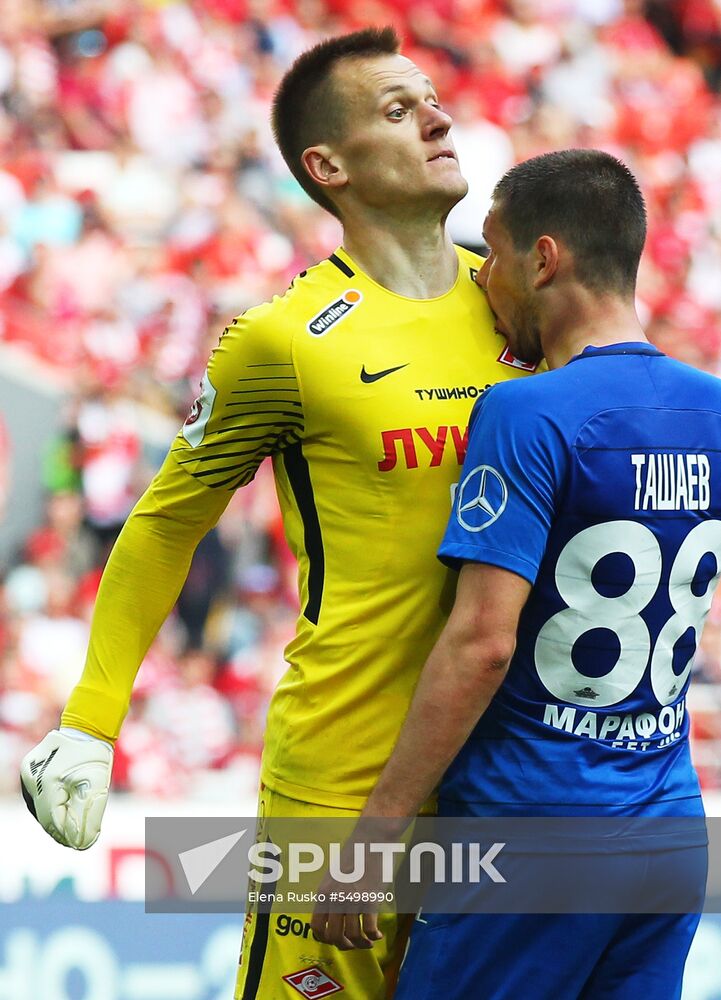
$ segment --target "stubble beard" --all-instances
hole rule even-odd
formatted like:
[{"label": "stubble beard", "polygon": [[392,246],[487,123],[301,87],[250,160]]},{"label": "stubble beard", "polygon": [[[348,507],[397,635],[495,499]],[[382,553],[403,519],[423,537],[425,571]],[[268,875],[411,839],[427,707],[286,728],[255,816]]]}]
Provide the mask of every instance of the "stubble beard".
[{"label": "stubble beard", "polygon": [[526,302],[518,311],[514,325],[514,355],[522,361],[537,365],[544,357],[539,326],[535,309],[530,302]]}]

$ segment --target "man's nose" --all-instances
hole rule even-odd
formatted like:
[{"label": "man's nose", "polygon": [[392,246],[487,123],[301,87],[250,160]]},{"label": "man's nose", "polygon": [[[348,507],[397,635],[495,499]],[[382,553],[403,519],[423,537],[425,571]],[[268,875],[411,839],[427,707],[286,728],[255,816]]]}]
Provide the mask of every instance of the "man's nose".
[{"label": "man's nose", "polygon": [[485,259],[481,268],[477,272],[475,278],[476,283],[482,288],[484,292],[487,290],[487,275],[489,267],[490,255],[485,258]]},{"label": "man's nose", "polygon": [[425,118],[423,128],[424,138],[436,138],[440,135],[445,136],[449,131],[453,122],[452,116],[442,109],[430,104],[425,104]]}]

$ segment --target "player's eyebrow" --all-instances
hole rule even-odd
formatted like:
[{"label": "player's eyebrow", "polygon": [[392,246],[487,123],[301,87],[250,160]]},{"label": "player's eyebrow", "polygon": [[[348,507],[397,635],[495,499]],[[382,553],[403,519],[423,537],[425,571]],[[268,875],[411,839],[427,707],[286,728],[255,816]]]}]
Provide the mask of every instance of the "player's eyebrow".
[{"label": "player's eyebrow", "polygon": [[[381,90],[380,97],[384,98],[393,93],[404,92],[409,89],[409,84],[404,83],[400,84],[395,83],[389,85]],[[435,95],[436,91],[430,79],[424,76],[422,79],[423,83],[427,85],[428,89]]]}]

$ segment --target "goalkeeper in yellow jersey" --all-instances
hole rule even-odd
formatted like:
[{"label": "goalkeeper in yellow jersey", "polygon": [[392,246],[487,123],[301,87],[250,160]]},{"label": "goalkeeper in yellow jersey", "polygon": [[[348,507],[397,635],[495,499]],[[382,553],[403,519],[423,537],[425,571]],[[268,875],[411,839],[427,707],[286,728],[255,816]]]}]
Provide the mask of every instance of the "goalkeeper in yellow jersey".
[{"label": "goalkeeper in yellow jersey", "polygon": [[[273,107],[274,136],[291,171],[312,198],[341,220],[344,244],[328,258],[297,277],[284,295],[248,311],[230,323],[210,359],[201,392],[159,472],[129,518],[108,561],[98,596],[86,665],[55,730],[22,763],[25,800],[49,834],[61,843],[84,850],[97,839],[108,789],[115,740],[127,711],[136,672],[152,640],[179,595],[196,545],[219,518],[235,490],[251,481],[262,459],[271,456],[287,539],[298,560],[301,609],[295,637],[286,650],[288,668],[271,701],[262,765],[261,816],[343,816],[361,809],[392,750],[421,667],[443,626],[453,598],[454,576],[435,559],[466,448],[467,421],[473,401],[490,385],[528,370],[508,353],[474,277],[482,260],[451,243],[443,225],[448,212],[467,193],[449,134],[451,123],[426,75],[398,52],[398,38],[386,27],[326,40],[300,56],[281,82]],[[321,969],[330,992],[344,991],[349,1000],[376,1000],[391,995],[403,940],[389,915],[383,940],[371,950],[342,953],[309,937],[282,933],[283,914],[251,914],[246,922],[236,999],[292,1000],[300,972]]]}]

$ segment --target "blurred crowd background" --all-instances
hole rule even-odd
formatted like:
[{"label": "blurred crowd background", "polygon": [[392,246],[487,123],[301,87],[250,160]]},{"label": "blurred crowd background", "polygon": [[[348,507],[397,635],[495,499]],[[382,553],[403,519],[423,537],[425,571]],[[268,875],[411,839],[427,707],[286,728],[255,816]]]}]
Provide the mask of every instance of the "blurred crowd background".
[{"label": "blurred crowd background", "polygon": [[[148,414],[160,415],[171,428],[180,425],[195,395],[208,353],[232,315],[285,289],[296,272],[330,253],[339,241],[338,224],[305,197],[275,150],[268,122],[271,97],[282,73],[299,52],[323,37],[373,24],[394,23],[404,38],[404,51],[430,74],[455,122],[453,135],[471,190],[449,222],[456,241],[476,247],[492,184],[513,162],[547,150],[573,146],[599,146],[624,158],[639,177],[649,205],[650,229],[638,293],[639,308],[651,338],[664,352],[721,375],[721,1],[715,0],[194,0],[188,3],[129,0],[0,0],[0,356],[22,357],[25,374],[54,371],[65,388],[61,424],[34,463],[45,513],[9,555],[0,578],[0,793],[16,793],[16,762],[53,725],[83,662],[94,596],[109,546],[163,453],[147,436]],[[282,536],[268,463],[251,486],[236,495],[218,528],[200,546],[180,601],[141,668],[133,707],[118,744],[115,786],[137,793],[172,796],[215,786],[229,797],[238,773],[259,756],[267,697],[283,670],[283,647],[292,635],[296,608],[294,566]],[[721,790],[721,604],[716,603],[699,647],[692,690],[694,753],[705,789]],[[0,532],[6,503],[24,503],[12,487],[12,456],[24,447],[22,434],[10,433],[0,406]]]}]

